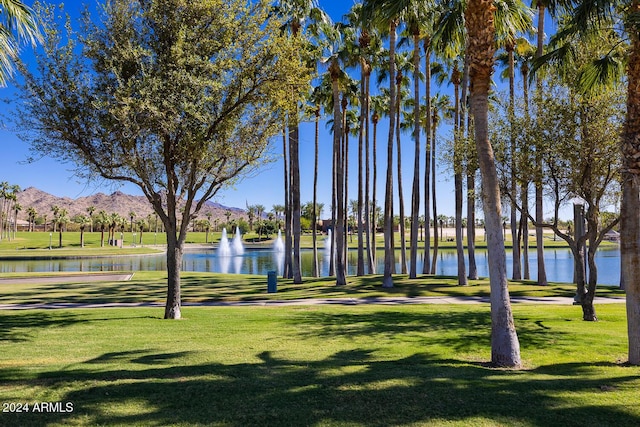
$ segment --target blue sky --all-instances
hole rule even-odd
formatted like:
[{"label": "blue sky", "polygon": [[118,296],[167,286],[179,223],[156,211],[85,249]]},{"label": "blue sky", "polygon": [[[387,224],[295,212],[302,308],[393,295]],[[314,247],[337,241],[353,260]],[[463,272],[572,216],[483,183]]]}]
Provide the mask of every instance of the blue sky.
[{"label": "blue sky", "polygon": [[[65,165],[48,158],[43,158],[32,164],[26,164],[25,160],[29,154],[28,145],[22,141],[7,126],[0,128],[0,145],[3,155],[0,180],[19,185],[23,189],[32,186],[58,196],[74,198],[87,196],[99,192],[109,193],[118,190],[131,194],[142,195],[141,191],[135,186],[109,183],[99,186],[78,181]],[[223,188],[213,200],[228,206],[244,208],[246,204],[263,204],[269,211],[274,204],[283,204],[284,192],[282,180],[283,168],[281,157],[281,138],[276,138],[270,149],[270,156],[273,161],[262,167],[250,176],[243,179],[232,188]],[[314,156],[314,123],[302,123],[300,129],[301,198],[303,203],[312,200]],[[326,205],[322,216],[328,218],[331,193],[331,135],[324,121],[320,124],[320,168],[318,192],[319,201]],[[438,167],[438,212],[450,216],[454,215],[453,181],[448,164],[442,162]],[[403,184],[405,196],[405,210],[408,216],[410,209],[411,184],[413,163],[413,149],[410,135],[406,133],[403,137],[403,162],[405,166],[403,173]],[[381,119],[378,131],[378,199],[382,202],[386,159],[384,146],[388,132],[386,123]],[[320,5],[327,11],[334,21],[339,21],[354,2],[321,1]],[[353,138],[350,149],[352,156],[349,177],[351,198],[356,199],[357,165],[357,138]],[[80,9],[81,2],[69,1],[65,3],[65,10]],[[12,108],[12,104],[2,104],[0,113],[7,114]],[[441,142],[450,135],[445,125],[440,136]],[[24,48],[22,56],[28,62],[31,48]],[[13,91],[11,87],[1,89],[4,98]],[[441,145],[440,152],[445,150]]]}]

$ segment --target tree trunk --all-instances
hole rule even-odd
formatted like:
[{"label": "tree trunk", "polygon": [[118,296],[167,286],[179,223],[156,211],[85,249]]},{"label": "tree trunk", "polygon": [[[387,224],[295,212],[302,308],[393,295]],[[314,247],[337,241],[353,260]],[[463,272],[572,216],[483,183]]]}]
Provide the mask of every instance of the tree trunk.
[{"label": "tree trunk", "polygon": [[171,224],[165,223],[167,239],[167,266],[168,284],[164,318],[167,319],[181,319],[181,287],[180,274],[182,263],[183,248],[176,236],[176,232],[175,225]]},{"label": "tree trunk", "polygon": [[467,180],[467,190],[468,194],[467,201],[467,248],[469,259],[469,267],[468,278],[472,280],[478,280],[478,274],[475,256],[475,239],[476,235],[475,230],[475,170],[473,171],[468,171]]},{"label": "tree trunk", "polygon": [[[538,285],[544,286],[548,285],[544,257],[544,253],[543,228],[540,224],[544,223],[543,201],[542,172],[542,156],[541,151],[543,143],[540,139],[539,143],[540,147],[536,147],[535,156],[535,166],[536,170],[535,177],[535,192],[536,232],[537,268],[537,281]],[[536,58],[542,57],[543,52],[544,21],[545,2],[538,2],[538,26]],[[539,75],[536,79],[536,97],[540,107],[542,99],[542,83]],[[538,113],[538,121],[542,121],[542,117]]]},{"label": "tree trunk", "polygon": [[[521,190],[521,195],[522,211],[520,220],[520,224],[522,241],[523,269],[523,280],[530,280],[529,246],[528,219],[529,212],[528,205],[528,182],[523,182]],[[520,244],[520,239],[518,239],[518,244]]]},{"label": "tree trunk", "polygon": [[372,164],[373,168],[372,185],[371,231],[372,236],[371,241],[371,267],[370,274],[375,274],[377,269],[376,266],[377,253],[376,255],[377,247],[376,237],[377,235],[377,125],[379,117],[376,111],[372,118],[373,125],[372,146]]},{"label": "tree trunk", "polygon": [[433,219],[434,241],[432,264],[430,273],[435,276],[437,268],[437,260],[439,245],[438,222],[437,208],[436,185],[436,132],[435,119],[432,133],[432,154],[431,158],[432,162],[432,178],[431,182],[432,186],[432,196],[433,200],[432,204],[433,212]]},{"label": "tree trunk", "polygon": [[289,135],[289,155],[291,175],[291,204],[292,230],[293,245],[292,264],[293,284],[302,284],[300,248],[301,226],[300,218],[301,212],[300,185],[299,152],[299,127],[297,119],[297,113],[295,113],[295,121],[290,122]]},{"label": "tree trunk", "polygon": [[283,278],[292,278],[292,236],[291,234],[292,230],[291,225],[292,221],[291,210],[291,202],[290,181],[291,175],[289,169],[289,161],[286,126],[283,130],[283,164],[284,169],[283,173],[284,177],[284,210],[285,222],[284,226],[285,234],[285,250],[284,265]]},{"label": "tree trunk", "polygon": [[460,126],[460,101],[459,96],[460,74],[456,63],[451,80],[454,85],[455,108],[454,127],[454,157],[453,161],[454,173],[455,213],[455,232],[457,259],[457,264],[458,284],[465,287],[468,284],[466,274],[466,268],[464,260],[464,254],[462,228],[463,189],[462,176],[462,162]]},{"label": "tree trunk", "polygon": [[[431,71],[430,58],[431,54],[429,37],[426,37],[423,43],[425,54],[425,89],[426,107],[425,134],[426,138],[425,151],[425,163],[424,186],[425,197],[424,198],[424,226],[425,230],[424,251],[423,274],[429,274],[431,261],[430,256],[430,238],[431,240],[430,231],[430,176],[432,164],[431,151],[432,138],[431,137]],[[435,169],[435,165],[432,167]]]},{"label": "tree trunk", "polygon": [[340,108],[340,101],[338,79],[340,73],[340,69],[336,60],[334,59],[331,64],[330,71],[332,79],[333,104],[334,110],[333,135],[333,147],[336,158],[336,193],[335,197],[336,203],[336,216],[334,237],[335,249],[336,286],[346,285],[346,268],[344,256],[345,233],[344,214],[345,210],[344,205],[344,176],[342,168],[343,162],[341,144],[342,146],[342,122]]},{"label": "tree trunk", "polygon": [[[628,92],[627,97],[627,115],[622,134],[622,156],[623,160],[622,179],[621,228],[621,280],[626,289],[626,303],[629,347],[628,351],[629,365],[640,365],[640,214],[640,164],[637,160],[640,156],[640,39],[636,31],[631,33],[630,52],[627,67]],[[633,0],[630,10],[635,13],[640,7],[640,1]]]},{"label": "tree trunk", "polygon": [[357,198],[357,217],[356,215],[358,241],[357,246],[357,261],[356,276],[364,276],[364,237],[363,210],[364,196],[363,192],[364,154],[364,143],[365,121],[366,114],[364,110],[365,108],[365,83],[364,70],[362,68],[360,86],[361,91],[360,104],[360,114],[359,121],[360,123],[358,135],[358,175]]},{"label": "tree trunk", "polygon": [[389,129],[387,149],[387,167],[385,185],[384,227],[384,262],[383,287],[388,288],[393,287],[393,282],[392,273],[394,269],[395,261],[395,257],[393,245],[393,152],[395,129],[395,121],[396,85],[395,78],[396,76],[395,67],[396,24],[394,20],[390,24],[390,46],[389,59],[390,98],[389,119]]},{"label": "tree trunk", "polygon": [[521,364],[519,343],[513,319],[509,297],[501,214],[501,202],[499,184],[492,147],[489,141],[488,126],[488,97],[495,49],[494,6],[492,0],[469,0],[465,14],[469,40],[471,92],[471,108],[475,121],[475,137],[482,180],[484,209],[487,232],[488,251],[491,297],[491,308],[492,330],[491,334],[492,354],[491,360],[494,365],[518,368]]},{"label": "tree trunk", "polygon": [[414,76],[414,164],[412,188],[411,211],[410,248],[410,267],[409,278],[417,278],[417,259],[418,243],[419,221],[418,222],[420,203],[420,126],[420,101],[419,80],[420,69],[419,33],[414,33],[414,47],[413,54]]},{"label": "tree trunk", "polygon": [[319,128],[320,108],[317,106],[315,113],[315,133],[314,156],[314,168],[312,214],[312,230],[313,264],[313,277],[319,277],[320,275],[318,260],[317,235],[317,195],[319,156]]},{"label": "tree trunk", "polygon": [[369,274],[374,274],[375,272],[373,249],[375,240],[375,232],[373,232],[371,225],[371,214],[370,187],[371,183],[370,168],[370,157],[369,134],[370,125],[369,116],[370,112],[369,95],[369,87],[370,71],[368,67],[364,77],[365,81],[365,96],[364,100],[365,106],[364,110],[365,138],[365,192],[364,196],[365,200],[364,214],[365,218],[364,227],[365,227],[367,264]]},{"label": "tree trunk", "polygon": [[401,103],[400,92],[402,78],[402,74],[399,72],[396,77],[396,84],[397,88],[396,97],[396,125],[395,129],[396,133],[397,155],[397,173],[398,191],[399,213],[399,231],[401,254],[401,273],[407,275],[408,271],[407,265],[405,216],[404,203],[404,198],[402,174],[402,156],[400,132],[400,107]]}]

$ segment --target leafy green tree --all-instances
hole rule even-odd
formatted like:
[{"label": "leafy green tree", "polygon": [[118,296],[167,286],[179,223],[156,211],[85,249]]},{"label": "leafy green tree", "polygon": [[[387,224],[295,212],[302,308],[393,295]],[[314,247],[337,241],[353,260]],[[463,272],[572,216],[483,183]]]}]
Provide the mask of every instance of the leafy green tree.
[{"label": "leafy green tree", "polygon": [[298,48],[293,40],[278,35],[281,22],[271,16],[267,2],[248,3],[240,0],[196,2],[177,0],[132,3],[124,0],[113,0],[104,5],[100,23],[91,23],[88,17],[79,35],[72,31],[63,38],[50,15],[44,17],[47,36],[44,52],[37,59],[40,75],[23,68],[25,82],[20,91],[25,103],[18,113],[22,128],[31,130],[26,138],[35,150],[77,165],[76,174],[86,178],[99,177],[136,184],[149,200],[164,226],[167,238],[167,261],[168,281],[165,318],[181,318],[180,273],[183,247],[190,220],[196,217],[205,202],[240,175],[249,171],[260,162],[269,141],[277,132],[287,105],[283,100],[297,99],[308,83],[308,69],[293,59]]}]

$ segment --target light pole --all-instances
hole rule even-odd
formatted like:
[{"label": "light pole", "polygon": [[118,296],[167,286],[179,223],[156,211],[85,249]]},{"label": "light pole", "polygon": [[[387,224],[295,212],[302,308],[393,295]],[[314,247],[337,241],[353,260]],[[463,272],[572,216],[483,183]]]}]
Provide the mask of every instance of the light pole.
[{"label": "light pole", "polygon": [[53,249],[52,248],[52,234],[50,231],[49,235],[50,239],[49,246],[49,250]]}]

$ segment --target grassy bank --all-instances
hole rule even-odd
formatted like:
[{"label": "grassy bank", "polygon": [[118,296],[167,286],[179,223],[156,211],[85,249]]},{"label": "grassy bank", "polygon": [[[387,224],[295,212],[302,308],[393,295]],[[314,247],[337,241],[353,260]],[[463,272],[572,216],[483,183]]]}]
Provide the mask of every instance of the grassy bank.
[{"label": "grassy bank", "polygon": [[[0,241],[0,258],[99,256],[151,253],[163,248],[166,244],[166,234],[145,232],[141,243],[137,232],[134,246],[132,233],[128,232],[121,234],[117,232],[116,239],[123,239],[122,247],[108,246],[108,236],[105,232],[105,246],[101,248],[101,232],[84,232],[84,239],[85,247],[80,246],[80,232],[67,232],[63,233],[62,247],[59,247],[59,234],[46,232],[18,232],[15,237],[10,240],[5,238]],[[221,237],[221,232],[189,232],[185,243],[203,245],[208,244],[217,245]],[[253,243],[245,243],[252,246],[273,247],[275,235],[268,239],[258,240],[256,233],[247,233],[244,237],[245,241],[257,241]],[[545,235],[545,248],[560,248],[567,247],[566,243],[560,239],[555,240],[549,235]],[[305,249],[312,248],[312,234],[306,233],[301,236],[301,247]],[[452,249],[456,247],[455,241],[450,237],[438,242],[440,249]],[[481,249],[486,248],[486,240],[481,236],[476,239],[476,248]],[[357,236],[353,235],[348,241],[349,248],[357,248]],[[383,235],[378,235],[376,240],[378,249],[383,247]],[[318,246],[322,249],[324,236],[318,235]],[[507,248],[511,248],[511,242],[508,235],[505,244]],[[535,238],[530,238],[530,247],[535,248]],[[610,242],[602,242],[603,247],[616,245]],[[399,233],[396,233],[396,242],[400,241]],[[424,242],[419,242],[420,249],[424,248]]]},{"label": "grassy bank", "polygon": [[[182,298],[184,302],[228,301],[251,301],[269,299],[283,300],[305,298],[355,298],[409,296],[468,296],[485,297],[489,295],[489,279],[470,281],[468,286],[458,286],[456,277],[426,276],[413,280],[401,275],[394,276],[394,288],[388,289],[382,288],[382,276],[349,277],[347,286],[336,287],[334,278],[305,278],[302,284],[295,284],[290,280],[278,278],[278,292],[274,294],[267,293],[266,276],[241,275],[189,272],[182,272]],[[37,278],[43,276],[56,276],[49,273],[35,274],[13,273],[2,276],[6,278],[27,277],[34,281],[21,284],[1,283],[0,304],[67,303],[127,303],[148,302],[165,303],[167,281],[165,272],[136,272],[131,280],[126,282],[83,283],[81,275],[74,284],[62,279],[57,283],[39,283]],[[537,286],[532,282],[521,281],[510,283],[510,296],[546,297],[550,296],[573,297],[575,293],[575,286],[570,284],[552,284],[548,286]],[[600,286],[597,292],[597,296],[624,296],[624,292],[617,288]]]},{"label": "grassy bank", "polygon": [[[30,413],[0,413],[0,426],[112,425],[325,426],[433,425],[438,426],[635,426],[640,424],[640,371],[621,363],[626,357],[626,328],[623,303],[600,308],[602,321],[592,324],[575,319],[572,307],[517,305],[514,310],[525,366],[520,372],[489,368],[490,315],[488,306],[449,306],[263,307],[186,307],[182,321],[161,321],[157,309],[116,309],[25,311],[0,313],[2,348],[0,355],[0,392],[3,404],[29,403]],[[59,402],[72,412],[33,412],[34,403]]]}]

